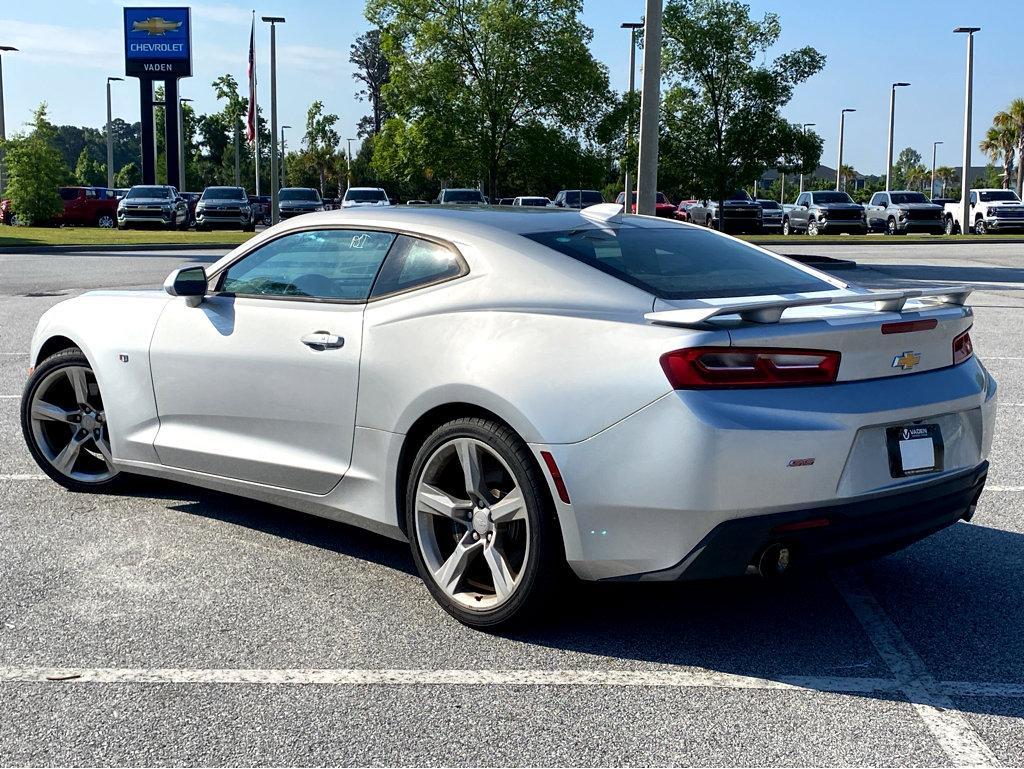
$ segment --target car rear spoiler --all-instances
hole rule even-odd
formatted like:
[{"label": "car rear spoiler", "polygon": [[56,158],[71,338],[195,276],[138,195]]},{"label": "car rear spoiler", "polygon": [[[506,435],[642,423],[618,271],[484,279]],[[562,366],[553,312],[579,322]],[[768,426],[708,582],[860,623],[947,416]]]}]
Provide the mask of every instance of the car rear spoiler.
[{"label": "car rear spoiler", "polygon": [[714,303],[710,300],[693,300],[691,307],[646,313],[644,318],[652,323],[681,326],[698,325],[717,316],[738,315],[744,321],[767,324],[779,322],[784,311],[789,308],[838,304],[872,304],[875,312],[901,312],[909,299],[921,299],[934,304],[949,304],[962,306],[973,289],[965,286],[935,288],[913,288],[820,296],[792,295],[753,300],[746,298],[727,299]]}]

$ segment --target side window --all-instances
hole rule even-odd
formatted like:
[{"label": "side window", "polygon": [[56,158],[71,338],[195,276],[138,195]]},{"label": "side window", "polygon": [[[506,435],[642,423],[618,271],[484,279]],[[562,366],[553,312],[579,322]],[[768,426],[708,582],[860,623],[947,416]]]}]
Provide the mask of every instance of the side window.
[{"label": "side window", "polygon": [[396,236],[390,233],[350,230],[318,230],[292,233],[272,241],[250,253],[228,269],[221,280],[219,291],[240,295],[294,297],[306,297],[355,302],[366,301],[382,263]]},{"label": "side window", "polygon": [[878,206],[882,206],[886,205],[883,193],[875,193],[870,201],[870,205]]},{"label": "side window", "polygon": [[454,251],[444,246],[417,238],[402,235],[398,237],[397,241],[389,253],[372,290],[371,298],[378,297],[446,280],[463,274],[464,266]]},{"label": "side window", "polygon": [[971,205],[975,205],[977,202],[977,193],[972,191],[971,193],[970,191],[970,199],[969,201]]},{"label": "side window", "polygon": [[805,203],[809,203],[809,196],[806,192],[799,195],[795,205],[801,205]]}]

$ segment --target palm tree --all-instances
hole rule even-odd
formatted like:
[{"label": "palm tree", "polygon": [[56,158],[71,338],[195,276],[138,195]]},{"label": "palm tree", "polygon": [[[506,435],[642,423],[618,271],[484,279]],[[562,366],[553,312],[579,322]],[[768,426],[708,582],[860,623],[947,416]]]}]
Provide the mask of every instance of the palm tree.
[{"label": "palm tree", "polygon": [[1013,130],[1006,124],[994,123],[987,131],[984,138],[979,144],[979,148],[995,163],[1002,162],[1003,169],[1002,176],[1002,186],[1005,190],[1010,187],[1010,179],[1016,151],[1016,136]]},{"label": "palm tree", "polygon": [[1016,186],[1018,197],[1024,196],[1024,168],[1022,168],[1024,157],[1024,98],[1017,98],[1012,100],[1008,108],[996,114],[993,120],[994,126],[1009,131],[1014,137],[1013,143],[1018,161],[1017,168],[1017,182]]},{"label": "palm tree", "polygon": [[906,174],[906,184],[909,189],[921,189],[926,181],[930,180],[930,175],[926,170],[923,165],[918,164],[909,168]]},{"label": "palm tree", "polygon": [[844,163],[840,169],[840,175],[841,189],[845,191],[848,180],[855,179],[857,174],[857,173],[853,167]]},{"label": "palm tree", "polygon": [[947,185],[952,183],[956,178],[957,174],[956,169],[948,166],[940,166],[936,168],[936,178],[941,182],[941,196],[945,198]]}]

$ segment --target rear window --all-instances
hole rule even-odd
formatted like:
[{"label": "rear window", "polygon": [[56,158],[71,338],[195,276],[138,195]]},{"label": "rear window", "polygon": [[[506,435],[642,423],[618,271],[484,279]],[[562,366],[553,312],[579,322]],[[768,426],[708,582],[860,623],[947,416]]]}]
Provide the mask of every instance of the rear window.
[{"label": "rear window", "polygon": [[469,189],[463,190],[446,190],[443,198],[445,202],[485,202],[483,194],[479,190]]},{"label": "rear window", "polygon": [[835,286],[745,244],[705,230],[683,227],[659,228],[619,227],[615,229],[589,227],[572,230],[534,233],[523,236],[665,299],[684,299],[768,295],[833,290]]},{"label": "rear window", "polygon": [[603,203],[604,199],[600,192],[592,190],[567,190],[565,198],[566,203],[571,206],[579,205],[586,206]]},{"label": "rear window", "polygon": [[383,190],[375,189],[358,189],[350,188],[345,194],[344,199],[348,201],[361,202],[373,202],[386,201],[387,199]]}]

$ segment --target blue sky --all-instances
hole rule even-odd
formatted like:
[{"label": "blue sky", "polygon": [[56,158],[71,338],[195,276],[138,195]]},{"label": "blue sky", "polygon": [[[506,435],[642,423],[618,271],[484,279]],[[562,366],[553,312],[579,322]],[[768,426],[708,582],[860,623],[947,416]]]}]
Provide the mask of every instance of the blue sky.
[{"label": "blue sky", "polygon": [[[853,107],[859,110],[847,119],[845,160],[864,173],[884,173],[889,87],[894,80],[913,83],[897,92],[896,149],[913,145],[930,163],[931,143],[940,139],[938,164],[958,165],[961,152],[965,38],[950,31],[959,24],[984,27],[976,37],[974,134],[981,135],[993,114],[1016,96],[1024,96],[1024,65],[1019,34],[1024,18],[1022,0],[995,0],[984,5],[942,0],[860,0],[848,3],[749,2],[756,15],[772,10],[781,16],[783,32],[778,52],[807,44],[817,47],[828,59],[825,70],[800,87],[783,113],[794,122],[814,122],[825,141],[823,163],[835,165],[840,108]],[[100,126],[105,118],[104,77],[123,74],[121,38],[121,3],[110,0],[38,0],[26,3],[10,2],[0,5],[0,44],[13,44],[22,51],[3,57],[7,131],[19,130],[40,100],[48,101],[54,122]],[[307,106],[318,97],[341,118],[340,133],[347,138],[368,106],[357,101],[347,52],[353,39],[367,28],[361,0],[280,0],[256,9],[258,14],[287,16],[288,22],[279,29],[279,92],[281,123],[296,126],[289,134],[289,145],[300,140]],[[182,81],[182,95],[193,97],[200,112],[217,109],[209,82],[228,71],[244,84],[252,2],[193,2],[194,78]],[[585,0],[584,21],[594,30],[593,55],[609,67],[612,85],[620,90],[626,86],[628,46],[619,22],[641,18],[644,0]],[[114,114],[130,121],[138,120],[138,88],[136,80],[115,84]],[[257,24],[261,104],[269,105],[268,28]],[[975,149],[971,162],[982,165],[986,159]],[[134,5],[186,5],[180,2],[131,3]]]}]

